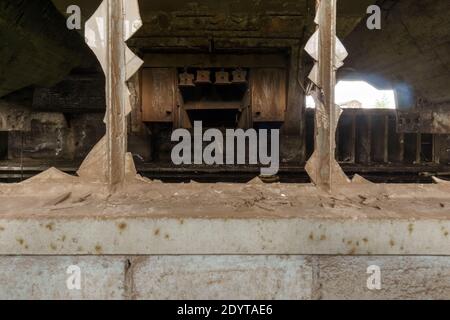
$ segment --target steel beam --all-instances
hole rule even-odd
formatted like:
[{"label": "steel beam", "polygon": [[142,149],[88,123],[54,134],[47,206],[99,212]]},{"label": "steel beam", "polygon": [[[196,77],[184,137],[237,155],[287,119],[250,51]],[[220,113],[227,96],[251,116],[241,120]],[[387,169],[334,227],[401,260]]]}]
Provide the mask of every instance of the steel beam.
[{"label": "steel beam", "polygon": [[[310,77],[314,84],[314,88],[312,94],[316,102],[315,119],[315,150],[313,155],[307,164],[306,169],[312,180],[318,187],[327,191],[332,191],[334,185],[338,185],[349,181],[340,167],[335,158],[336,140],[336,130],[340,114],[340,110],[335,104],[336,69],[341,65],[344,58],[342,44],[339,48],[340,53],[338,58],[336,34],[336,0],[323,0],[317,2],[317,11],[316,22],[318,25],[318,31],[310,40],[307,50],[313,57],[316,61],[315,69],[311,72]],[[314,70],[318,70],[316,74]]]},{"label": "steel beam", "polygon": [[124,90],[124,84],[126,80],[126,76],[125,53],[126,45],[124,41],[125,36],[124,23],[124,9],[122,0],[107,0],[108,9],[107,24],[107,50],[106,95],[107,99],[106,120],[107,154],[107,176],[109,188],[113,191],[123,183],[125,179],[125,163],[127,147],[127,127],[125,111],[125,102],[126,96]]}]

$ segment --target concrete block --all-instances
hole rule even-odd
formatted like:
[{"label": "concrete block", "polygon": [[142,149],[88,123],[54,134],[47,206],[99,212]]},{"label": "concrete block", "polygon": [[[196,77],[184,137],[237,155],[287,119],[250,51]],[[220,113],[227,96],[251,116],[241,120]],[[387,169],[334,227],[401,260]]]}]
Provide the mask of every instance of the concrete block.
[{"label": "concrete block", "polygon": [[310,299],[312,294],[313,269],[309,259],[299,256],[154,256],[132,260],[132,275],[133,299],[191,299],[195,300],[202,299],[239,299]]},{"label": "concrete block", "polygon": [[[124,298],[125,258],[113,257],[67,257],[63,256],[17,257],[1,256],[0,261],[0,299],[14,300],[12,299],[29,300],[66,299],[70,300],[113,299],[120,299]],[[71,274],[67,274],[67,268],[72,265],[79,266],[81,273],[81,290],[69,290],[66,283]]]},{"label": "concrete block", "polygon": [[[319,257],[319,280],[321,299],[450,299],[450,257],[434,256],[421,257],[407,256],[360,256],[356,257],[346,256]],[[380,266],[381,275],[381,290],[368,290],[367,285],[367,279],[371,276],[367,272],[367,268],[372,265]]]}]

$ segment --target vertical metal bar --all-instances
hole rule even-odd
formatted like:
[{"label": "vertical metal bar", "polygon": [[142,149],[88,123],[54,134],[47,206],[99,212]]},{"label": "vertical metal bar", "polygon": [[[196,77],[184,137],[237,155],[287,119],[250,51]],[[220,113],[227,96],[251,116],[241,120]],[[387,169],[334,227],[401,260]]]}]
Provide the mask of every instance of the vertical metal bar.
[{"label": "vertical metal bar", "polygon": [[439,134],[433,134],[433,144],[432,148],[433,158],[433,162],[436,164],[440,164],[440,148],[441,150],[440,143],[440,139],[441,135]]},{"label": "vertical metal bar", "polygon": [[125,176],[125,159],[127,134],[126,129],[125,104],[125,99],[124,86],[126,78],[125,69],[124,15],[123,0],[107,0],[108,5],[107,28],[107,72],[106,76],[107,86],[107,109],[106,113],[107,149],[107,166],[108,184],[111,192],[113,191],[124,182]]},{"label": "vertical metal bar", "polygon": [[384,155],[383,157],[384,163],[388,163],[389,161],[389,116],[385,114],[384,119]]},{"label": "vertical metal bar", "polygon": [[351,120],[352,122],[352,136],[350,140],[351,144],[352,144],[350,161],[351,163],[355,163],[356,161],[356,114],[357,113],[353,112]]},{"label": "vertical metal bar", "polygon": [[321,117],[317,122],[321,122],[317,129],[316,142],[316,149],[319,159],[317,179],[318,185],[331,191],[333,183],[333,164],[335,160],[335,133],[337,124],[336,121],[337,117],[335,103],[335,72],[334,67],[335,63],[336,29],[336,0],[328,0],[326,1],[321,1],[319,13],[319,65],[320,79],[322,90],[319,100],[323,103],[323,109],[324,117],[316,112],[316,117]]},{"label": "vertical metal bar", "polygon": [[421,158],[422,144],[422,139],[421,133],[417,133],[416,136],[416,159],[415,163],[418,164],[422,163],[421,162]]},{"label": "vertical metal bar", "polygon": [[337,109],[335,103],[335,91],[336,81],[335,64],[336,42],[336,0],[331,0],[326,2],[329,7],[327,6],[326,14],[329,19],[329,24],[327,24],[324,33],[329,41],[329,48],[326,49],[324,53],[328,58],[330,60],[323,60],[326,61],[325,71],[328,78],[324,89],[324,93],[327,98],[325,99],[326,103],[326,107],[329,111],[330,117],[329,147],[330,149],[329,155],[330,179],[330,189],[332,189],[333,183],[333,166],[332,164],[335,160],[334,150],[336,149],[336,140],[335,140],[338,115],[337,114]]},{"label": "vertical metal bar", "polygon": [[283,135],[290,136],[300,137],[303,129],[304,113],[305,106],[303,92],[299,82],[299,73],[302,67],[300,63],[300,56],[301,46],[299,43],[298,46],[291,46],[290,60],[289,64],[288,75],[289,80],[287,90],[287,102],[285,114],[285,121],[282,128],[283,132]]},{"label": "vertical metal bar", "polygon": [[338,126],[337,125],[335,139],[336,147],[334,151],[335,157],[338,160],[336,161],[342,160],[340,156],[341,156],[339,148],[340,142],[340,129],[342,129]]},{"label": "vertical metal bar", "polygon": [[367,164],[369,164],[369,166],[372,162],[372,114],[368,114],[367,116],[368,122],[368,134],[367,157]]},{"label": "vertical metal bar", "polygon": [[422,153],[422,134],[418,133],[416,133],[416,159],[415,164],[419,164],[423,162],[422,161],[420,154]]},{"label": "vertical metal bar", "polygon": [[20,158],[21,176],[21,181],[25,180],[24,179],[24,169],[23,158],[24,140],[24,133],[25,132],[21,131],[21,143]]},{"label": "vertical metal bar", "polygon": [[404,133],[400,133],[400,156],[399,161],[400,163],[404,163],[405,158],[404,153],[405,155],[405,135]]}]

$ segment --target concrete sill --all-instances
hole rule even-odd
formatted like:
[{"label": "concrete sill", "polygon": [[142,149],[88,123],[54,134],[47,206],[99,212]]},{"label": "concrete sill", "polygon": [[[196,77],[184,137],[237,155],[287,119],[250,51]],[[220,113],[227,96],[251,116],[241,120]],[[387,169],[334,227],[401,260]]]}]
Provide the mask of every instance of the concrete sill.
[{"label": "concrete sill", "polygon": [[[237,254],[264,255],[280,254],[301,255],[450,255],[450,189],[448,185],[352,185],[341,189],[339,193],[331,195],[322,193],[310,185],[260,184],[173,184],[149,183],[130,186],[123,193],[104,199],[94,196],[86,197],[86,192],[90,192],[89,186],[70,184],[69,191],[52,183],[50,187],[40,183],[41,192],[34,194],[36,187],[28,184],[0,188],[0,255],[233,255]],[[98,190],[98,186],[93,186],[92,191]]]},{"label": "concrete sill", "polygon": [[229,254],[281,254],[304,255],[312,254],[329,255],[450,255],[450,243],[447,230],[450,230],[450,221],[424,219],[411,221],[405,220],[373,219],[331,219],[309,218],[259,219],[193,219],[155,218],[122,218],[100,219],[94,217],[90,218],[5,219],[0,219],[0,255],[140,255]]}]

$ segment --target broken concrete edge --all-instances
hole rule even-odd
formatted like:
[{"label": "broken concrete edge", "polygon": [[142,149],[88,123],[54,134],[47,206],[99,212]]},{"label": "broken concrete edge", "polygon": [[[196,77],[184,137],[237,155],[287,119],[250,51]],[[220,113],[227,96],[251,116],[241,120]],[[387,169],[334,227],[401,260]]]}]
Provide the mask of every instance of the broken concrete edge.
[{"label": "broken concrete edge", "polygon": [[432,178],[434,183],[442,185],[450,185],[450,181],[445,180],[438,178],[434,176]]},{"label": "broken concrete edge", "polygon": [[252,218],[246,219],[137,217],[97,217],[59,218],[55,216],[43,218],[0,218],[0,255],[181,255],[242,254],[257,255],[261,254],[318,255],[450,255],[450,243],[449,239],[450,219],[352,219],[296,218],[262,219]]},{"label": "broken concrete edge", "polygon": [[[75,195],[79,198],[79,202],[82,203],[88,198],[94,197],[100,201],[108,201],[109,197],[113,194],[106,180],[98,177],[103,173],[99,170],[93,170],[96,167],[87,169],[84,167],[81,171],[81,176],[78,171],[76,175],[70,175],[54,167],[52,167],[33,177],[18,183],[8,183],[4,184],[0,183],[0,194],[4,195],[8,194],[15,197],[28,196],[41,196],[48,199],[47,205],[51,207],[55,207],[64,202],[69,198]],[[126,171],[125,180],[121,186],[114,191],[120,194],[127,185],[142,185],[143,190],[152,183],[158,183],[159,181],[148,179],[138,174],[133,161],[131,153],[126,153]],[[85,174],[92,169],[92,176]],[[55,195],[49,198],[49,194]]]},{"label": "broken concrete edge", "polygon": [[[24,194],[30,194],[30,189],[33,195],[37,195],[42,191],[40,188],[43,184],[54,185],[54,189],[67,189],[69,193],[76,186],[80,188],[92,186],[96,186],[96,190],[100,196],[104,193],[110,193],[103,189],[107,187],[106,180],[102,179],[98,179],[98,174],[102,175],[104,171],[99,173],[96,166],[89,166],[85,164],[78,170],[77,175],[69,175],[54,167],[52,167],[37,175],[24,181],[18,183],[0,184],[0,191],[4,192],[17,192],[16,195]],[[126,153],[126,174],[125,185],[130,185],[138,183],[144,186],[154,183],[163,183],[159,180],[152,180],[138,174],[131,153]],[[348,185],[353,184],[357,185],[361,184],[370,185],[374,187],[384,188],[384,186],[389,186],[389,184],[375,184],[359,175],[355,174],[351,180],[349,179]],[[246,183],[248,185],[266,185],[261,176],[255,178]],[[432,177],[435,185],[446,186],[450,186],[450,181],[440,179],[436,177]],[[330,193],[324,190],[313,183],[298,184],[299,187],[308,186],[316,187],[319,194],[325,192],[324,195]],[[21,188],[27,187],[27,190],[21,190]],[[189,183],[196,183],[194,180]],[[385,192],[392,192],[387,190]],[[339,192],[335,192],[337,195]]]},{"label": "broken concrete edge", "polygon": [[[106,140],[103,138],[94,149],[95,153],[87,158],[82,164],[76,174],[76,176],[68,174],[54,167],[52,167],[44,171],[33,177],[18,183],[8,185],[38,184],[44,182],[59,182],[63,183],[84,182],[88,183],[91,182],[101,182],[106,183],[105,174],[105,168],[100,161],[103,156],[96,156],[96,153],[104,151],[104,143],[101,142]],[[131,153],[125,153],[125,175],[126,179],[125,181],[130,183],[135,181],[136,179],[142,181],[144,178],[138,174]]]},{"label": "broken concrete edge", "polygon": [[[105,165],[107,157],[107,140],[106,136],[102,138],[88,155],[81,165],[77,172],[77,175],[84,180],[98,182],[107,183],[108,179],[108,173],[107,166]],[[132,182],[136,179],[142,179],[137,173],[132,155],[128,151],[125,155],[125,168],[124,166],[125,174],[124,183]]]}]

